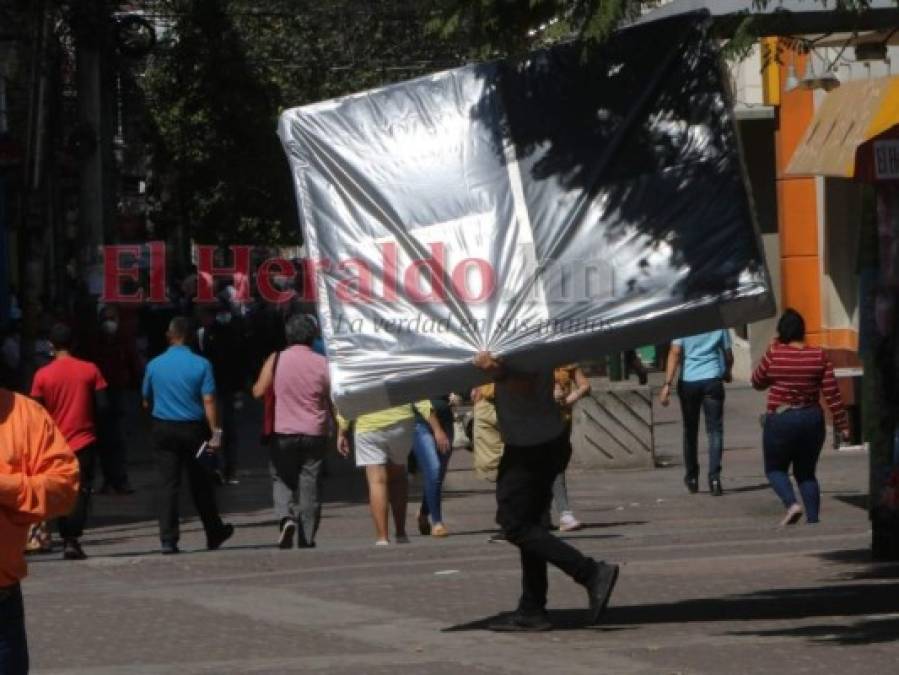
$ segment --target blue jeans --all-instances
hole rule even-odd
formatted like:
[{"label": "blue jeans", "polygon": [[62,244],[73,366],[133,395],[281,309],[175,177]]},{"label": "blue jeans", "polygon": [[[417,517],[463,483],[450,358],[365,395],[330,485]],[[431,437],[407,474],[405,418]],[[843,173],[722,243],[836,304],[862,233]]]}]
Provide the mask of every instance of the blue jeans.
[{"label": "blue jeans", "polygon": [[4,675],[27,675],[29,664],[24,615],[23,601],[20,587],[17,585],[7,589],[0,589],[0,672]]},{"label": "blue jeans", "polygon": [[[424,484],[424,491],[421,510],[424,515],[429,515],[433,523],[442,523],[442,487],[449,463],[452,450],[444,454],[437,449],[436,442],[429,424],[420,420],[416,420],[413,450],[417,464],[422,473]],[[453,436],[451,427],[447,434],[451,445]]]},{"label": "blue jeans", "polygon": [[704,414],[708,439],[709,453],[708,479],[720,477],[723,445],[723,412],[725,396],[723,381],[719,378],[687,382],[681,380],[677,388],[683,419],[683,453],[686,479],[696,479],[699,475],[698,450],[698,434],[700,410]]},{"label": "blue jeans", "polygon": [[794,478],[798,485],[808,522],[818,522],[820,507],[820,490],[815,473],[817,463],[826,435],[823,412],[818,406],[790,410],[777,414],[768,414],[765,421],[763,436],[765,471],[770,484],[785,506],[789,507],[796,503],[796,497],[787,472],[792,464]]}]

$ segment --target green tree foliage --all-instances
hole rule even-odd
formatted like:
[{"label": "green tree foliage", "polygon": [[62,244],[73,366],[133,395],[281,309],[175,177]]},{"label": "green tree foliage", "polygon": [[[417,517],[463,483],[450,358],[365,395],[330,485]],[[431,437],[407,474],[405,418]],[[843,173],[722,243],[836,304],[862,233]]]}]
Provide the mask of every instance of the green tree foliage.
[{"label": "green tree foliage", "polygon": [[[622,23],[639,17],[641,13],[663,4],[660,0],[447,0],[444,12],[432,25],[435,31],[445,37],[463,33],[476,46],[480,55],[517,54],[560,38],[580,40],[587,47],[601,42]],[[744,54],[760,36],[759,21],[747,11],[737,17],[729,32],[728,54],[737,57]],[[810,4],[817,3],[843,13],[864,12],[870,5],[870,0],[804,0]],[[777,5],[780,0],[753,0],[752,7],[757,10]]]},{"label": "green tree foliage", "polygon": [[283,109],[350,93],[459,64],[466,56],[457,36],[438,37],[425,30],[434,17],[435,2],[413,0],[161,0],[155,4],[155,19],[161,28],[160,43],[142,80],[153,125],[154,190],[160,208],[155,218],[164,223],[188,223],[191,237],[205,242],[297,243],[296,211],[288,167],[275,132],[278,115]]}]

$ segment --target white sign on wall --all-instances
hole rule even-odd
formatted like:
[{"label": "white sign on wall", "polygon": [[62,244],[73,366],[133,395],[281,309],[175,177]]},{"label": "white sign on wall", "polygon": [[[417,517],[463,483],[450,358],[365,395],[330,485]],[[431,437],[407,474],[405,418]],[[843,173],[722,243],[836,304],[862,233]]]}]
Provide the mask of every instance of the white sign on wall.
[{"label": "white sign on wall", "polygon": [[875,176],[876,180],[884,180],[899,179],[899,140],[874,141],[874,154]]}]

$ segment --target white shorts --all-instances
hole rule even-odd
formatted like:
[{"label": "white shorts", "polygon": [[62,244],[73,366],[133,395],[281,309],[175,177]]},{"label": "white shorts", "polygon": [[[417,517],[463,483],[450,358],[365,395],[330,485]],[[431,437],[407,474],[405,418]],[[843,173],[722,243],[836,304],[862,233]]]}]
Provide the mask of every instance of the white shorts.
[{"label": "white shorts", "polygon": [[355,459],[357,467],[372,465],[383,465],[389,462],[398,465],[405,465],[414,439],[415,423],[413,419],[408,419],[383,429],[355,434]]}]

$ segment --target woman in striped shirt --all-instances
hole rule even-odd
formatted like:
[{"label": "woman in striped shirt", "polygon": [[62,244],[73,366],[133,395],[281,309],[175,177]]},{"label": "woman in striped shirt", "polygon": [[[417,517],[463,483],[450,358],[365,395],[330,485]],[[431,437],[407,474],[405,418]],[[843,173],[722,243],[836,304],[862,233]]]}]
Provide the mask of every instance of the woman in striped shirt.
[{"label": "woman in striped shirt", "polygon": [[752,375],[752,384],[757,390],[769,389],[763,436],[765,471],[770,484],[787,509],[781,526],[796,524],[803,514],[803,507],[799,505],[787,472],[791,465],[809,524],[818,522],[820,503],[820,490],[815,474],[816,466],[826,435],[824,416],[820,403],[822,395],[831,411],[835,427],[844,437],[848,437],[848,421],[834,375],[833,367],[821,348],[805,345],[805,321],[796,310],[787,309],[777,324],[777,336]]}]

